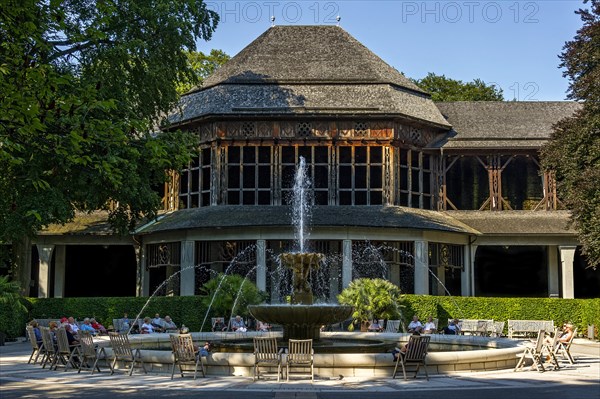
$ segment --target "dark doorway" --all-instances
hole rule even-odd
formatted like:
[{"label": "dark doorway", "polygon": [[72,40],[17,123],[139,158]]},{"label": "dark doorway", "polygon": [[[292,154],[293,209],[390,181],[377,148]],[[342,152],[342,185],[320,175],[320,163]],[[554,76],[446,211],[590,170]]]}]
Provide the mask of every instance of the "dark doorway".
[{"label": "dark doorway", "polygon": [[84,297],[111,296],[115,297],[136,295],[136,260],[133,246],[123,245],[114,246],[104,245],[72,245],[67,247],[66,252],[65,279],[65,297]]},{"label": "dark doorway", "polygon": [[495,296],[503,297],[507,296],[526,297],[548,297],[548,291],[547,252],[546,247],[540,246],[479,246],[476,253],[474,270],[475,290],[475,295],[488,297]]},{"label": "dark doorway", "polygon": [[600,297],[600,270],[596,270],[589,268],[585,258],[581,253],[581,247],[578,247],[575,255],[574,264],[574,298],[596,298]]}]

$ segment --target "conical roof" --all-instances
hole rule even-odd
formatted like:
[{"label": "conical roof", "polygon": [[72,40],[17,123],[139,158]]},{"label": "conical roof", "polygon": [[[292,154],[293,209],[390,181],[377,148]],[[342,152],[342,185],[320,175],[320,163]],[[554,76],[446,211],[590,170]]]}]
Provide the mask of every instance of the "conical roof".
[{"label": "conical roof", "polygon": [[190,120],[213,117],[219,118],[252,116],[256,117],[325,116],[346,117],[400,118],[444,129],[451,127],[428,95],[402,74],[390,66],[340,27],[334,26],[276,26],[270,28],[205,80],[203,86],[195,89],[183,96],[177,109],[169,116],[170,123],[183,124]]},{"label": "conical roof", "polygon": [[424,92],[407,78],[384,61],[340,27],[336,26],[273,26],[246,47],[204,81],[204,88],[223,83],[258,83],[263,84],[267,82],[305,84],[309,83],[388,83],[419,92]]}]

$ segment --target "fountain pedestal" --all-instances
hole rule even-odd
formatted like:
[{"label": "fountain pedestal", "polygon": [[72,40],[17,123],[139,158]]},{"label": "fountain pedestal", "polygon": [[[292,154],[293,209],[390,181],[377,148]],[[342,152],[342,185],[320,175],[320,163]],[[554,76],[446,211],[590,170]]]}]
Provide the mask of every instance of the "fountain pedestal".
[{"label": "fountain pedestal", "polygon": [[281,257],[281,262],[293,271],[293,290],[291,298],[291,305],[257,305],[248,307],[250,314],[258,320],[272,324],[283,325],[283,340],[294,339],[307,339],[320,340],[320,332],[321,326],[340,322],[348,318],[352,312],[352,306],[332,305],[313,305],[313,293],[308,280],[311,270],[318,268],[320,263],[324,259],[324,254],[314,253],[283,253]]}]

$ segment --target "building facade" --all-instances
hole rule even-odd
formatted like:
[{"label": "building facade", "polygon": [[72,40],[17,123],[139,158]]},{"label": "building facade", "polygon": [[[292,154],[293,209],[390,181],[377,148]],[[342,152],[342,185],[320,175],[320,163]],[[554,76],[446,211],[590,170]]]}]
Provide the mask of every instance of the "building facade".
[{"label": "building facade", "polygon": [[[283,252],[296,250],[289,208],[291,187],[300,157],[304,157],[315,197],[310,232],[310,249],[327,255],[327,261],[312,278],[319,300],[330,302],[356,277],[383,277],[398,285],[406,293],[444,295],[586,297],[598,296],[600,277],[586,269],[575,231],[569,226],[569,215],[557,197],[554,176],[540,168],[539,150],[551,134],[552,124],[576,111],[580,105],[570,102],[476,102],[432,103],[430,96],[337,26],[277,26],[269,29],[213,74],[197,89],[184,96],[167,129],[182,129],[197,133],[201,144],[195,160],[182,173],[172,173],[164,193],[164,214],[125,237],[112,236],[101,213],[79,217],[67,226],[51,226],[32,241],[31,270],[24,271],[35,296],[149,295],[158,289],[161,295],[200,295],[202,284],[219,272],[244,274],[270,295],[272,302],[282,302],[289,293],[290,272],[281,269],[276,257]],[[100,283],[93,289],[82,289],[79,282],[92,276]]]}]

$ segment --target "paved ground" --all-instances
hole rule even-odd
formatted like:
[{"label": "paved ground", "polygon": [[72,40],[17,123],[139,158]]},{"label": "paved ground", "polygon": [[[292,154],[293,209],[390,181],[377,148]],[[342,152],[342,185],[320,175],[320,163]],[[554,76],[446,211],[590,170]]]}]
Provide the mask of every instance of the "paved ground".
[{"label": "paved ground", "polygon": [[327,398],[336,399],[365,399],[365,395],[383,394],[387,397],[419,397],[447,399],[494,398],[510,399],[515,398],[540,399],[552,398],[600,399],[600,343],[577,339],[572,348],[577,361],[573,366],[563,362],[561,370],[542,373],[533,371],[515,372],[508,370],[473,373],[458,373],[434,376],[428,382],[423,378],[406,381],[388,378],[370,379],[353,378],[331,379],[316,378],[315,382],[299,380],[288,383],[278,383],[274,380],[253,382],[249,377],[214,377],[200,378],[195,381],[190,377],[170,379],[166,374],[134,374],[133,378],[122,374],[109,375],[106,371],[96,374],[44,370],[38,365],[27,365],[30,348],[28,343],[9,343],[0,349],[0,399],[25,398],[68,398],[83,397],[87,399],[106,398],[156,398],[189,398],[201,396],[213,399],[241,397],[255,399]]}]

